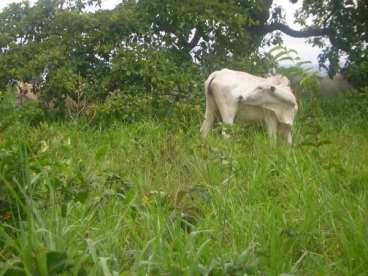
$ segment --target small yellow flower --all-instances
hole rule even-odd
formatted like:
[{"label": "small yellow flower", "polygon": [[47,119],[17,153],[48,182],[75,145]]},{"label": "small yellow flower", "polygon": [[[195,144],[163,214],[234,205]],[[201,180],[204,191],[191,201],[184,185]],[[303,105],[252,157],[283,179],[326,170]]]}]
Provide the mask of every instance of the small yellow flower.
[{"label": "small yellow flower", "polygon": [[43,153],[47,151],[48,151],[49,147],[49,146],[46,141],[41,141],[41,152]]},{"label": "small yellow flower", "polygon": [[143,203],[144,204],[148,204],[149,202],[149,196],[148,198],[145,194],[142,199]]}]

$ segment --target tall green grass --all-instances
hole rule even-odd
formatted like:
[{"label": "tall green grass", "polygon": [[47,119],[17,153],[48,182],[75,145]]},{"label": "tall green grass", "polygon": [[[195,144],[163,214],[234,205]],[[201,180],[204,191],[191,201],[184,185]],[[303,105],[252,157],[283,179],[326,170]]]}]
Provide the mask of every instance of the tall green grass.
[{"label": "tall green grass", "polygon": [[366,275],[368,259],[367,219],[368,209],[368,128],[364,119],[353,114],[341,116],[334,111],[309,116],[307,109],[302,107],[294,134],[295,142],[292,148],[271,145],[260,127],[232,128],[232,139],[223,139],[216,128],[206,142],[199,135],[200,114],[192,114],[191,124],[145,120],[129,124],[115,123],[104,129],[89,126],[83,119],[66,122],[42,122],[32,126],[23,120],[17,120],[3,128],[0,137],[0,275],[263,275]]}]

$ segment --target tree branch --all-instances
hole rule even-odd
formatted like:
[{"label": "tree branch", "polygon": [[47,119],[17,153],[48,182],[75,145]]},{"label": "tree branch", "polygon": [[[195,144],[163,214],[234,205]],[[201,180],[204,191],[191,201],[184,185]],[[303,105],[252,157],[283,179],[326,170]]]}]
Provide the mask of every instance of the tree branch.
[{"label": "tree branch", "polygon": [[199,42],[202,37],[202,30],[198,27],[197,27],[194,35],[192,39],[189,43],[190,50],[191,49],[192,49],[197,46]]},{"label": "tree branch", "polygon": [[262,26],[255,26],[248,28],[249,31],[257,33],[257,35],[264,35],[268,33],[272,33],[274,31],[280,31],[290,36],[297,38],[304,38],[322,36],[329,38],[330,42],[334,46],[338,49],[348,52],[350,45],[346,43],[342,40],[337,38],[333,31],[329,28],[309,27],[303,30],[295,30],[284,24],[277,22]]},{"label": "tree branch", "polygon": [[272,23],[272,24],[261,26],[256,26],[249,28],[248,29],[253,32],[255,32],[258,34],[264,35],[268,33],[272,33],[274,31],[280,31],[290,36],[298,38],[303,38],[317,36],[328,36],[329,34],[329,29],[327,28],[310,27],[304,30],[295,30],[284,24],[280,23]]}]

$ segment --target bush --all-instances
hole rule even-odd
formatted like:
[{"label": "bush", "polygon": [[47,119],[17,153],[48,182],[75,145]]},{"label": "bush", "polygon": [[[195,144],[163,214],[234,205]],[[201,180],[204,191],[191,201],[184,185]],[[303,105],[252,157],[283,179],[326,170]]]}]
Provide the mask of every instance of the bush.
[{"label": "bush", "polygon": [[160,120],[172,117],[181,104],[196,106],[204,99],[203,94],[203,78],[199,66],[192,64],[178,64],[173,60],[173,56],[170,52],[162,50],[158,50],[139,45],[131,45],[133,46],[120,49],[112,59],[112,70],[110,75],[105,78],[105,83],[106,91],[110,91],[103,100],[101,104],[90,107],[87,113],[90,123],[100,125],[115,121],[133,122],[145,119],[160,118]]},{"label": "bush", "polygon": [[188,97],[197,92],[200,85],[201,89],[203,80],[199,66],[189,63],[177,64],[174,59],[172,54],[168,51],[154,49],[140,45],[132,45],[131,48],[121,48],[112,60],[112,69],[110,83],[111,90],[119,89],[128,93],[135,93],[150,94],[156,97],[163,96],[171,96],[177,99]]},{"label": "bush", "polygon": [[346,73],[346,76],[353,86],[357,88],[363,88],[363,90],[363,91],[367,92],[367,90],[363,87],[368,87],[368,61],[362,61],[362,62],[350,65]]},{"label": "bush", "polygon": [[33,126],[40,124],[39,123],[47,118],[45,111],[43,110],[37,102],[29,102],[20,107],[15,107],[15,95],[9,90],[5,92],[0,92],[0,131],[5,129],[10,125],[17,123],[22,123],[27,124]]},{"label": "bush", "polygon": [[145,95],[135,95],[132,93],[124,93],[120,90],[116,90],[116,91],[106,98],[106,100],[101,104],[90,107],[87,112],[87,117],[89,121],[92,125],[108,125],[113,122],[118,121],[128,122],[132,122],[145,117],[150,111],[146,110],[151,108],[152,101],[152,97]]},{"label": "bush", "polygon": [[86,115],[87,119],[91,125],[107,126],[117,121],[129,123],[145,120],[153,120],[157,119],[163,122],[172,123],[175,121],[175,125],[188,126],[193,119],[197,120],[202,114],[201,107],[201,103],[204,99],[195,96],[184,98],[177,100],[172,96],[168,95],[163,95],[153,96],[147,93],[143,94],[139,93],[135,94],[132,91],[124,92],[120,90],[116,90],[101,104],[92,106],[87,110]]}]

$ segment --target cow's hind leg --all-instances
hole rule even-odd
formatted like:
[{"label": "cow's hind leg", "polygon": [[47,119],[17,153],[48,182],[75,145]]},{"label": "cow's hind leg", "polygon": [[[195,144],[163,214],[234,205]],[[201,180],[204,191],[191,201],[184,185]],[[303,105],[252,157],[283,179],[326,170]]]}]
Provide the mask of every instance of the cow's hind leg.
[{"label": "cow's hind leg", "polygon": [[206,99],[206,105],[205,118],[203,122],[201,127],[201,131],[202,137],[206,138],[208,135],[214,123],[217,110],[216,104],[211,96],[207,96]]},{"label": "cow's hind leg", "polygon": [[278,134],[280,142],[286,143],[290,145],[292,144],[292,140],[291,127],[292,126],[288,125],[280,123],[278,127]]}]

